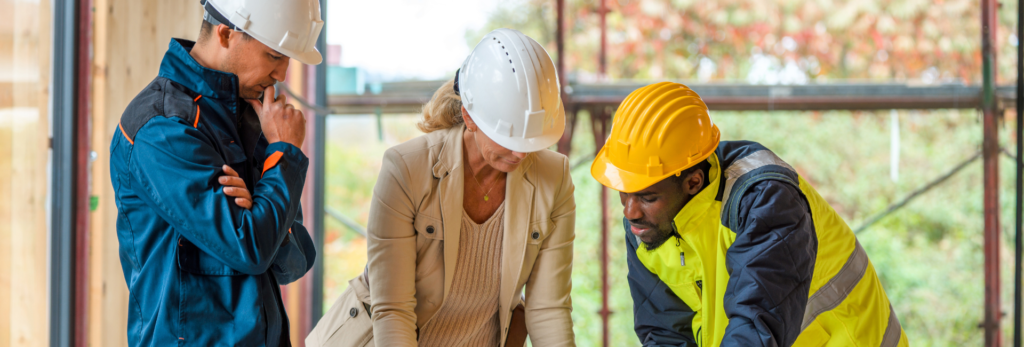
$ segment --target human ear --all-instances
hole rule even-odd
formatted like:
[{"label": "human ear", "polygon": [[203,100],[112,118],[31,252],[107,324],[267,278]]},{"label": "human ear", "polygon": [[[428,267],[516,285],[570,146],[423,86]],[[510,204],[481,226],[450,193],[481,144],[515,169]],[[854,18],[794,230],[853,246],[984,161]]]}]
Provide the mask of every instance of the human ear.
[{"label": "human ear", "polygon": [[230,40],[233,30],[227,26],[223,24],[219,24],[213,28],[213,32],[217,38],[218,43],[224,48],[228,48],[230,45]]},{"label": "human ear", "polygon": [[704,180],[705,179],[704,174],[702,170],[695,170],[685,181],[685,186],[683,187],[689,195],[696,195],[700,191],[703,186]]},{"label": "human ear", "polygon": [[461,111],[463,120],[468,130],[472,132],[474,132],[478,130],[478,128],[474,121],[473,121],[465,107],[461,107]]}]

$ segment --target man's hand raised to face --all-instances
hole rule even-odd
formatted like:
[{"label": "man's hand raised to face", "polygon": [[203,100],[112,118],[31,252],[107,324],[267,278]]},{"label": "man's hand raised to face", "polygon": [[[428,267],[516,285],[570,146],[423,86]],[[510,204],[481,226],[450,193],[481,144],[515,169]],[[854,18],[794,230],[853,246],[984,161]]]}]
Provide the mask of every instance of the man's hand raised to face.
[{"label": "man's hand raised to face", "polygon": [[305,135],[305,119],[302,112],[298,110],[292,105],[286,103],[283,95],[275,99],[275,86],[270,86],[264,90],[263,100],[253,99],[245,99],[248,103],[252,105],[260,119],[262,130],[269,143],[285,142],[301,148]]}]

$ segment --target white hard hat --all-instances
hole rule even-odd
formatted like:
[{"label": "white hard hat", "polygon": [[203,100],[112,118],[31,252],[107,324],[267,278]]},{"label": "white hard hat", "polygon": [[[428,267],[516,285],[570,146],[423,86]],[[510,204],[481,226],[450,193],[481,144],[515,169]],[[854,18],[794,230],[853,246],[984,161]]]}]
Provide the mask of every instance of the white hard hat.
[{"label": "white hard hat", "polygon": [[457,88],[464,106],[473,120],[487,136],[501,146],[513,151],[526,153],[538,151],[550,147],[561,138],[565,125],[565,116],[560,94],[559,80],[551,58],[539,43],[518,31],[510,29],[497,29],[486,35],[467,58],[457,74]]},{"label": "white hard hat", "polygon": [[271,48],[287,56],[306,64],[316,65],[322,63],[322,56],[316,48],[316,43],[324,24],[321,18],[320,6],[318,0],[201,0],[205,10],[204,20],[217,24],[225,24],[238,31],[244,32]]}]

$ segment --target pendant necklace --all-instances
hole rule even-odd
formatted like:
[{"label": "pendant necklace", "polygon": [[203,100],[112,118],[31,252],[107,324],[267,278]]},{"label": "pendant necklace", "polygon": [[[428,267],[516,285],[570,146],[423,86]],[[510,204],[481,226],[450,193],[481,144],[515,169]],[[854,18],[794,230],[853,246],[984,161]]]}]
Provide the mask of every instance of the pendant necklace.
[{"label": "pendant necklace", "polygon": [[[497,179],[491,183],[489,190],[488,188],[486,192],[485,191],[484,198],[484,202],[489,201],[489,192],[494,189],[492,188],[494,187],[496,182],[497,182]],[[480,182],[475,178],[475,175],[471,175],[472,178],[482,190],[484,188]]]}]

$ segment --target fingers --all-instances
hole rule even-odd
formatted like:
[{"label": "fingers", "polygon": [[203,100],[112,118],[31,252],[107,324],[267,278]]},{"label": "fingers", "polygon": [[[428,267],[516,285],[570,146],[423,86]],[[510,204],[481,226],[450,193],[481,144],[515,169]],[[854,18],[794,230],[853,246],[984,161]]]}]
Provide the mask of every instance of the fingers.
[{"label": "fingers", "polygon": [[228,187],[235,187],[245,189],[246,187],[245,181],[238,177],[230,176],[222,176],[218,178],[218,182],[222,185]]},{"label": "fingers", "polygon": [[228,196],[233,197],[236,204],[241,207],[247,209],[251,209],[252,205],[252,199],[251,194],[246,187],[244,180],[240,178],[237,172],[229,166],[225,165],[222,168],[226,176],[220,176],[217,181],[224,186],[222,190]]},{"label": "fingers", "polygon": [[244,198],[251,199],[251,195],[247,189],[243,188],[228,186],[223,187],[223,191],[225,195],[237,198]]},{"label": "fingers", "polygon": [[251,209],[252,205],[252,199],[250,194],[247,190],[243,188],[231,187],[224,187],[223,190],[226,195],[234,198],[235,203],[239,206],[246,209]]},{"label": "fingers", "polygon": [[236,198],[235,201],[238,206],[243,208],[246,209],[251,209],[252,207],[252,201],[251,199],[241,198]]},{"label": "fingers", "polygon": [[230,176],[239,177],[240,175],[232,168],[228,165],[223,165],[222,168],[224,171],[224,173]]},{"label": "fingers", "polygon": [[271,86],[267,87],[264,91],[264,97],[263,102],[264,104],[268,104],[273,103],[277,101],[275,97],[275,86]]},{"label": "fingers", "polygon": [[263,102],[258,99],[243,99],[252,106],[257,113],[257,115],[261,115],[263,111]]}]

